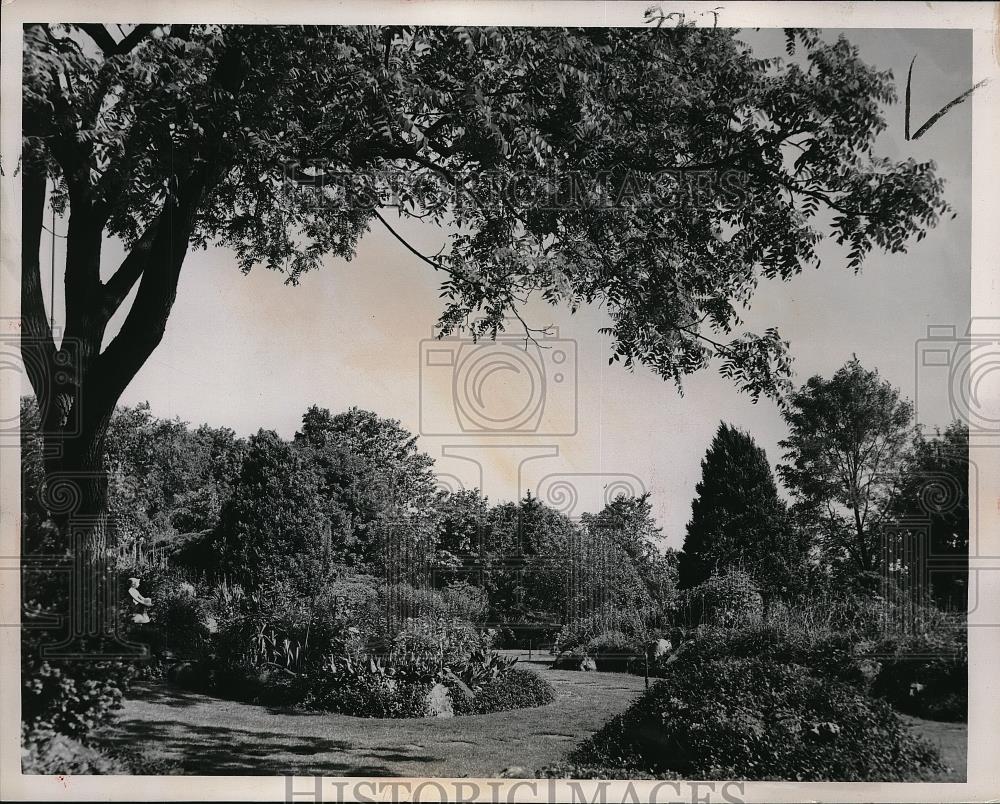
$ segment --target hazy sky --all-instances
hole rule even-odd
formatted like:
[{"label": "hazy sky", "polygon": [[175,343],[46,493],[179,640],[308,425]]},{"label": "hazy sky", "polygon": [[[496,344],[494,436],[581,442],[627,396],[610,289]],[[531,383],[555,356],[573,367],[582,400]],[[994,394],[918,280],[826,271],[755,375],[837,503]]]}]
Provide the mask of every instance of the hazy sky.
[{"label": "hazy sky", "polygon": [[[461,433],[461,424],[473,426],[475,399],[456,411],[450,380],[460,368],[443,364],[440,345],[424,345],[440,310],[438,277],[375,223],[352,262],[330,259],[323,270],[304,276],[299,287],[283,286],[283,276],[260,269],[242,277],[230,252],[216,249],[189,253],[164,341],[124,394],[125,405],[149,401],[156,415],[231,427],[244,436],[263,426],[290,438],[310,403],[338,410],[355,405],[398,419],[413,432],[454,430],[453,435],[420,437],[447,485],[482,485],[492,499],[511,498],[518,492],[518,465],[526,458],[519,483],[576,515],[601,507],[605,494],[620,488],[648,489],[669,545],[680,547],[704,451],[721,419],[751,431],[774,465],[785,430],[773,402],[752,405],[712,368],[687,380],[684,396],[641,366],[632,373],[608,364],[610,340],[595,332],[607,319],[596,308],[576,314],[546,306],[530,307],[525,318],[534,325],[554,324],[563,343],[545,353],[541,428],[566,429],[575,403],[576,435],[547,436],[530,432],[501,438]],[[918,141],[904,142],[902,103],[888,109],[889,128],[878,144],[883,156],[936,161],[958,218],[943,222],[905,255],[871,255],[859,277],[846,269],[846,254],[832,242],[821,245],[822,267],[788,281],[762,284],[744,320],[755,332],[776,324],[791,344],[797,383],[816,373],[828,376],[856,352],[866,367],[875,367],[912,399],[916,388],[915,352],[929,325],[953,325],[964,333],[970,310],[969,152],[971,117],[968,103],[954,108]],[[913,129],[971,84],[971,34],[963,31],[855,30],[847,33],[869,63],[893,72],[902,99],[907,68],[914,53]],[[945,380],[924,370],[919,405],[923,422],[946,424],[950,417]],[[479,377],[483,391],[509,403],[520,393],[531,393],[529,372],[501,371]],[[416,221],[397,225],[416,248],[431,254],[442,244],[442,231]],[[784,53],[780,31],[743,32],[761,54]],[[118,252],[109,247],[105,267],[112,270]],[[57,318],[63,302],[57,288]]]}]

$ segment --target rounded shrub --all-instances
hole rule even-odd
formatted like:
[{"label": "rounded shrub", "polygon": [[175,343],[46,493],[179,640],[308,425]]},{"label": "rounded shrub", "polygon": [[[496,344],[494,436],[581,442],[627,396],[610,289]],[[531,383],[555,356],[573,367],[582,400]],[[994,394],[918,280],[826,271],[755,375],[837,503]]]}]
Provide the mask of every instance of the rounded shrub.
[{"label": "rounded shrub", "polygon": [[675,616],[681,624],[689,627],[704,624],[727,626],[759,622],[763,615],[763,600],[759,590],[751,577],[742,571],[733,570],[723,575],[715,575],[698,585],[680,592],[675,603]]},{"label": "rounded shrub", "polygon": [[934,747],[913,737],[889,705],[866,696],[850,685],[810,676],[805,668],[757,659],[695,660],[680,661],[674,670],[649,690],[623,714],[613,719],[577,750],[571,760],[581,764],[630,768],[654,774],[676,772],[687,778],[817,781],[914,781],[932,778],[944,770]]},{"label": "rounded shrub", "polygon": [[636,640],[620,631],[612,630],[597,635],[589,640],[586,647],[586,653],[594,658],[598,670],[609,672],[626,672],[632,660],[641,653],[641,649]]},{"label": "rounded shrub", "polygon": [[901,711],[924,718],[947,721],[968,721],[968,656],[965,630],[946,644],[927,635],[915,635],[900,639],[883,641],[876,646],[879,654],[880,671],[872,683],[872,693],[884,698]]},{"label": "rounded shrub", "polygon": [[422,682],[396,680],[382,676],[344,677],[324,675],[310,680],[303,702],[303,707],[359,717],[380,718],[410,718],[423,717],[427,712],[427,695],[433,684]]},{"label": "rounded shrub", "polygon": [[514,667],[508,670],[492,681],[482,686],[475,694],[473,701],[473,712],[479,714],[542,706],[555,701],[555,692],[551,684],[536,673],[522,668]]}]

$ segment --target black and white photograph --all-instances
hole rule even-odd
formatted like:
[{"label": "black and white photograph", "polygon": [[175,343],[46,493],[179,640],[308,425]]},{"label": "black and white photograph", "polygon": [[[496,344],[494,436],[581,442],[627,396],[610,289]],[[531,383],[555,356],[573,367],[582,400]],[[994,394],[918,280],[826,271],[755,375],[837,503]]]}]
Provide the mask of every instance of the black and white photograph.
[{"label": "black and white photograph", "polygon": [[377,801],[980,801],[996,796],[995,686],[1000,590],[1000,296],[996,287],[1000,41],[993,5],[892,3],[346,3],[62,4],[6,4],[3,27],[2,264],[0,307],[3,652],[0,763],[5,799]]}]

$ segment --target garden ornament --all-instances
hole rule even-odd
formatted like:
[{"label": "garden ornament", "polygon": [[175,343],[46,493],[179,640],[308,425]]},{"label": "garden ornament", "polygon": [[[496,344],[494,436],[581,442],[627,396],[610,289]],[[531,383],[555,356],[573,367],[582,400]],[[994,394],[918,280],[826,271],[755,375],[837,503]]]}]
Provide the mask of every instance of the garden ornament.
[{"label": "garden ornament", "polygon": [[[130,583],[129,594],[132,598],[135,604],[148,607],[152,607],[152,601],[150,598],[143,596],[139,589],[140,579],[135,577],[129,578]],[[132,616],[133,623],[140,624],[150,623],[150,619],[148,614],[145,610],[141,610]]]}]

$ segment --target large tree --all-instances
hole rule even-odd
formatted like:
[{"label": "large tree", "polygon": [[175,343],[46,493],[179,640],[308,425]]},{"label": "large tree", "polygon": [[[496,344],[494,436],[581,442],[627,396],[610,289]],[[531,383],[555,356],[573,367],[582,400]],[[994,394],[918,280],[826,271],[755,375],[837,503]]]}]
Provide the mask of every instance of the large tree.
[{"label": "large tree", "polygon": [[[676,382],[716,358],[722,372],[754,396],[778,391],[788,367],[778,330],[737,334],[738,312],[762,277],[788,277],[817,262],[815,247],[825,228],[849,247],[848,264],[856,270],[870,248],[899,251],[947,210],[933,164],[879,158],[872,145],[885,126],[881,108],[895,99],[891,75],[865,65],[845,38],[828,44],[809,31],[788,32],[792,60],[755,56],[733,30],[649,27],[637,29],[139,25],[120,35],[107,26],[34,24],[25,27],[22,186],[22,353],[40,408],[48,472],[79,487],[74,513],[85,525],[84,550],[100,543],[107,485],[99,466],[104,434],[117,399],[163,338],[187,251],[213,243],[229,249],[243,272],[259,264],[285,273],[292,284],[330,256],[350,258],[370,225],[391,226],[384,209],[450,224],[450,246],[439,258],[419,257],[443,275],[442,333],[478,316],[475,332],[494,335],[531,295],[571,307],[598,302],[610,312],[614,359],[641,364]],[[46,201],[68,216],[65,263],[65,329],[55,337],[43,304],[40,252]],[[101,258],[107,237],[122,241],[127,256],[116,267]],[[110,320],[132,298],[118,333],[107,331]],[[399,170],[405,181],[377,178],[383,170]]]},{"label": "large tree", "polygon": [[752,575],[767,599],[792,586],[794,574],[804,560],[804,551],[797,532],[791,524],[785,504],[778,494],[778,489],[764,450],[757,445],[752,436],[726,423],[721,423],[702,461],[702,476],[697,485],[682,551],[679,557],[679,585],[686,589],[707,580],[711,575],[738,569]]},{"label": "large tree", "polygon": [[428,572],[432,563],[438,515],[435,509],[439,496],[431,457],[418,449],[417,438],[398,422],[355,407],[334,415],[328,409],[312,406],[304,413],[301,430],[295,435],[295,444],[310,453],[310,459],[317,462],[324,477],[323,495],[334,508],[347,514],[350,519],[346,542],[340,545],[342,560],[376,574],[395,570],[401,562],[409,563],[409,569],[422,574]]},{"label": "large tree", "polygon": [[855,572],[870,573],[879,569],[884,526],[889,518],[914,433],[911,404],[900,397],[900,392],[875,371],[866,370],[855,356],[828,380],[815,375],[793,394],[783,414],[790,436],[781,442],[787,463],[779,467],[780,475],[796,499],[799,510],[813,524],[827,558],[838,564],[845,559]]}]

